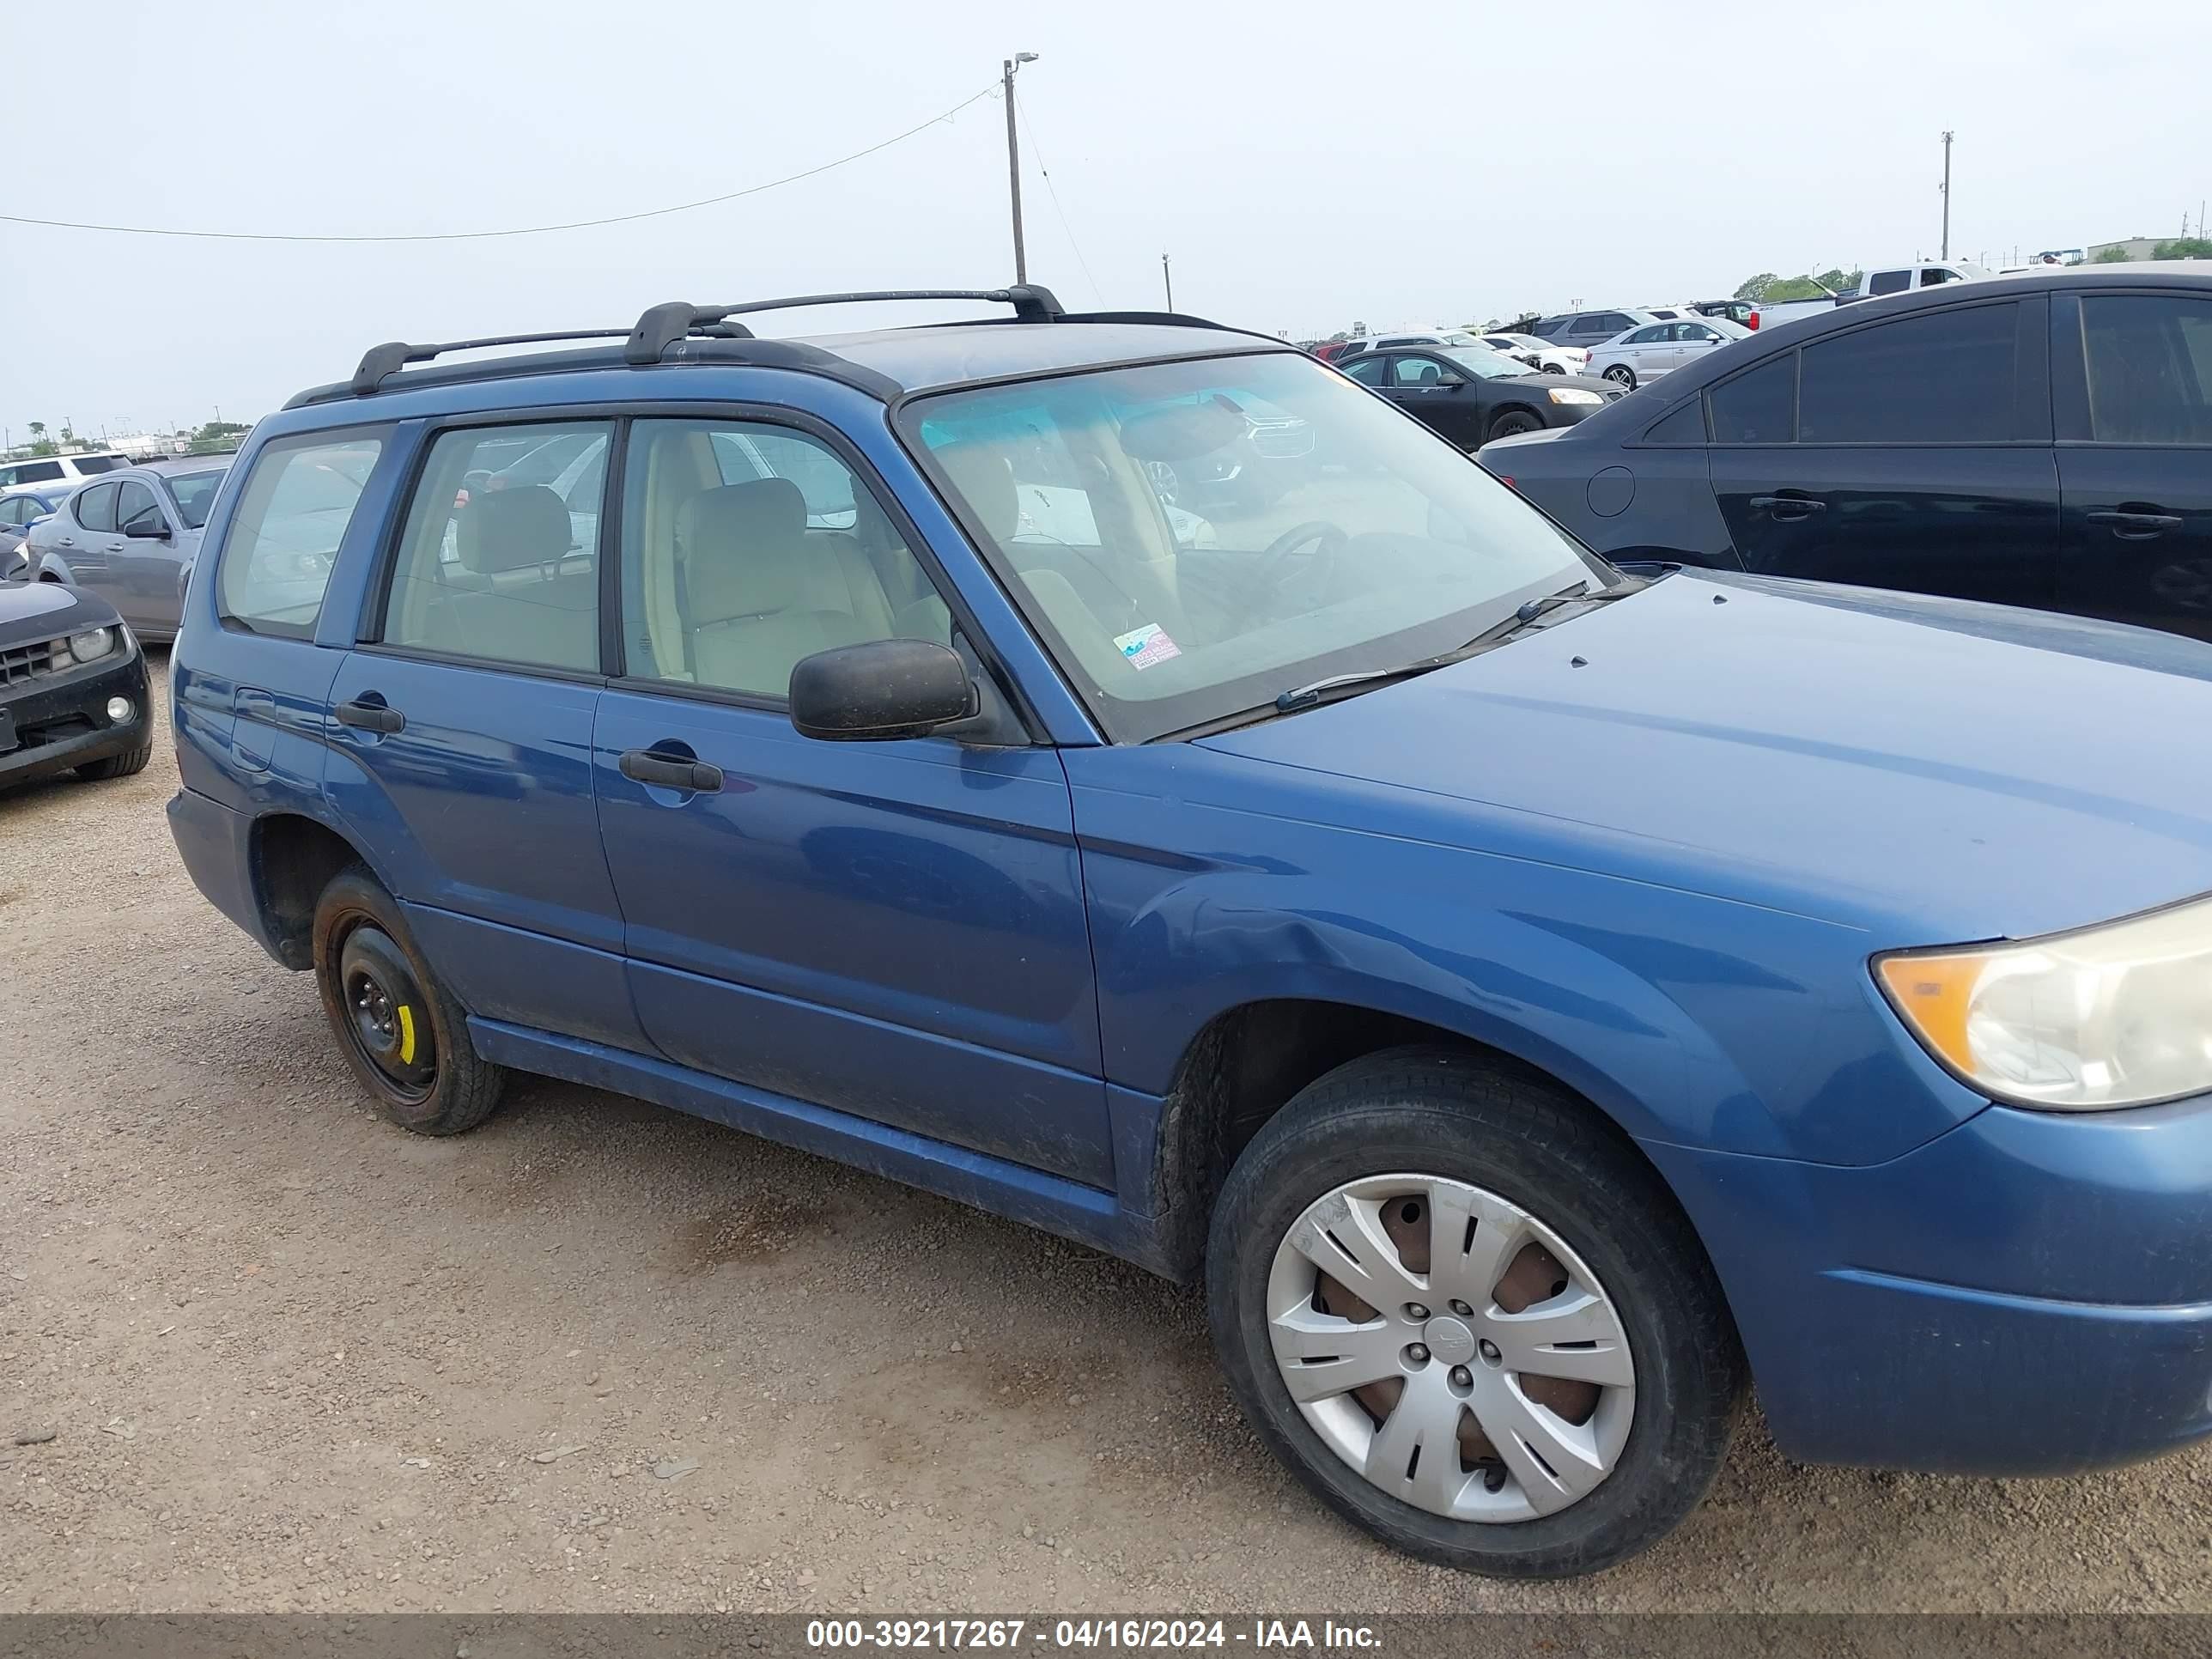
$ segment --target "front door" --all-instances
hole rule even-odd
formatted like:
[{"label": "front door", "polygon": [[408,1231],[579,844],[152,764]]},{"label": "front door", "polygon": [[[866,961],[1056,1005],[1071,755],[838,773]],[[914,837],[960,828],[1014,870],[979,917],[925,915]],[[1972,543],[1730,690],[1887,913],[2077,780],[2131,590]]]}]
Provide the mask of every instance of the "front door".
[{"label": "front door", "polygon": [[2050,435],[2040,299],[1939,308],[1853,330],[1772,357],[1709,391],[1712,487],[1742,565],[1754,572],[2048,608],[2055,593],[2058,509],[2057,465]]},{"label": "front door", "polygon": [[156,490],[141,477],[119,480],[116,509],[118,533],[111,541],[107,562],[113,599],[125,619],[135,628],[160,638],[173,633],[179,620],[181,528],[172,523]]},{"label": "front door", "polygon": [[2212,298],[2202,294],[2100,294],[2063,297],[2053,307],[2053,354],[2060,440],[2057,450],[2063,507],[2058,604],[2063,610],[2212,639]]},{"label": "front door", "polygon": [[587,497],[581,534],[568,502],[544,483],[471,490],[463,481],[529,442],[574,434],[605,446],[608,423],[570,423],[458,427],[435,435],[422,464],[385,592],[370,599],[372,638],[347,655],[331,687],[325,789],[332,808],[362,845],[374,849],[417,936],[461,1001],[476,1014],[641,1051],[647,1048],[629,1003],[616,895],[599,844],[591,759],[593,721],[603,696],[595,550],[599,497]]},{"label": "front door", "polygon": [[636,422],[624,471],[623,679],[605,692],[592,748],[603,837],[624,920],[631,990],[647,1035],[684,1066],[1103,1188],[1113,1184],[1093,981],[1069,789],[1056,753],[1048,748],[970,748],[945,738],[839,744],[800,738],[784,712],[792,666],[816,651],[890,636],[952,641],[947,605],[872,494],[830,444],[793,428],[733,418]]},{"label": "front door", "polygon": [[1486,439],[1485,412],[1487,402],[1468,372],[1437,355],[1407,352],[1393,356],[1385,395],[1460,447],[1472,452]]}]

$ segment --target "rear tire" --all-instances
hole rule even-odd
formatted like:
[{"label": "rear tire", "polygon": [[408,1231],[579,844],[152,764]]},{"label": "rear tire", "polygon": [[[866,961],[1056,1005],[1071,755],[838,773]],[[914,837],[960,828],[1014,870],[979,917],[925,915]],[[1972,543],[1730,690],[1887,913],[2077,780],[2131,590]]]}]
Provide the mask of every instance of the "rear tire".
[{"label": "rear tire", "polygon": [[[1212,1219],[1206,1268],[1210,1323],[1222,1364],[1249,1420],[1309,1488],[1339,1515],[1397,1549],[1454,1568],[1504,1577],[1558,1577],[1602,1570],[1657,1542],[1699,1503],[1724,1461],[1746,1398],[1747,1369],[1726,1304],[1694,1231],[1656,1176],[1584,1103],[1547,1080],[1454,1051],[1401,1048],[1351,1062],[1307,1087],[1262,1127],[1233,1167]],[[1297,1275],[1318,1236],[1332,1247],[1341,1226],[1375,1269],[1374,1231],[1334,1204],[1343,1189],[1389,1188],[1394,1182],[1434,1194],[1478,1193],[1462,1259],[1423,1255],[1417,1279],[1389,1279],[1411,1266],[1384,1243],[1367,1311],[1341,1312],[1343,1288],[1322,1273],[1309,1304]],[[1498,1348],[1534,1340],[1510,1333],[1510,1316],[1551,1300],[1567,1309],[1585,1289],[1603,1309],[1632,1370],[1591,1389],[1581,1419],[1526,1407],[1589,1354],[1504,1365],[1514,1395],[1496,1394]],[[1302,1382],[1295,1398],[1277,1345],[1302,1322],[1373,1335],[1369,1350],[1406,1376],[1339,1394],[1348,1384]],[[1450,1389],[1468,1403],[1458,1443],[1429,1432],[1407,1467],[1370,1477],[1354,1461],[1360,1442],[1370,1468],[1401,1407],[1437,1395],[1449,1362]],[[1533,1262],[1513,1243],[1488,1291],[1466,1289],[1492,1212],[1516,1214],[1558,1249],[1532,1260],[1542,1289],[1513,1304],[1508,1285]],[[1516,1471],[1552,1473],[1552,1463],[1518,1453],[1589,1441],[1597,1447],[1575,1493],[1539,1492]],[[1414,1483],[1439,1445],[1448,1449],[1451,1502],[1437,1508]],[[1456,1220],[1438,1203],[1409,1237],[1458,1238]],[[1503,1423],[1530,1423],[1538,1437],[1501,1455],[1489,1439]],[[1527,1413],[1484,1420],[1484,1401],[1502,1398]],[[1468,1421],[1491,1459],[1468,1451]],[[1496,1519],[1455,1518],[1452,1510],[1491,1512]],[[1351,1346],[1326,1352],[1360,1360]]]},{"label": "rear tire", "polygon": [[102,781],[133,775],[143,771],[149,763],[153,746],[150,738],[137,749],[83,764],[75,769],[79,780],[89,781]]},{"label": "rear tire", "polygon": [[350,1066],[387,1119],[414,1133],[441,1137],[476,1127],[496,1109],[505,1079],[504,1069],[478,1058],[470,1042],[465,1011],[429,967],[409,933],[398,905],[363,865],[355,864],[334,877],[318,900],[313,927],[313,962],[325,1016]]},{"label": "rear tire", "polygon": [[1613,381],[1628,390],[1634,390],[1638,383],[1634,371],[1626,364],[1614,364],[1603,371],[1603,377]]}]

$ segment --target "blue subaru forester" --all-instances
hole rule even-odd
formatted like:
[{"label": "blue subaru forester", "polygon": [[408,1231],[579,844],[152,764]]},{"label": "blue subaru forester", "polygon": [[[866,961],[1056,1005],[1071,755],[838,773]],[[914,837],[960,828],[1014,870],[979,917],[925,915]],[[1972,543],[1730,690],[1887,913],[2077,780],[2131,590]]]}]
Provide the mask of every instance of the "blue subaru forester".
[{"label": "blue subaru forester", "polygon": [[415,367],[456,347],[388,345],[256,428],[215,507],[173,657],[177,843],[201,890],[286,966],[310,971],[349,1063],[394,1122],[438,1135],[481,1122],[512,1067],[641,1096],[958,1198],[1206,1285],[1219,1358],[1254,1426],[1322,1500],[1396,1547],[1478,1571],[1554,1576],[1603,1567],[1662,1537],[1708,1488],[1754,1378],[1779,1447],[1794,1458],[1981,1473],[2063,1473],[2162,1451],[2212,1433],[2212,648],[2176,637],[1933,599],[1607,566],[1415,420],[1281,342],[1167,314],[1072,315],[1030,287],[942,297],[1012,304],[1013,319],[798,340],[757,338],[737,317],[812,301],[653,307],[621,342]]}]

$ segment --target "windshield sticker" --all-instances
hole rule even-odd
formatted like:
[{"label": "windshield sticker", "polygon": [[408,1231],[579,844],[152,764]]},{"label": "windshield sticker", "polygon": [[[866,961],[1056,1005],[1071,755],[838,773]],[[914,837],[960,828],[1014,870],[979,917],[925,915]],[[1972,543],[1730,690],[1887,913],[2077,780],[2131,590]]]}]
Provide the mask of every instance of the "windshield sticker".
[{"label": "windshield sticker", "polygon": [[1114,642],[1133,666],[1140,671],[1180,655],[1180,648],[1158,624],[1147,624],[1116,637]]}]

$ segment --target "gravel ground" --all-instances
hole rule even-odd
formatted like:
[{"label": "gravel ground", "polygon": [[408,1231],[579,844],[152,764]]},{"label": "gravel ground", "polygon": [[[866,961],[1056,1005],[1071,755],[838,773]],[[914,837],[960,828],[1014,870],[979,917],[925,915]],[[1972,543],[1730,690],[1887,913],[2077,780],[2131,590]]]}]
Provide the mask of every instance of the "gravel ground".
[{"label": "gravel ground", "polygon": [[698,1121],[571,1085],[520,1079],[489,1126],[448,1143],[412,1138],[374,1116],[344,1073],[306,977],[282,972],[197,896],[176,861],[161,811],[176,782],[166,733],[146,774],[119,784],[48,783],[0,797],[0,1610],[632,1610],[1401,1612],[1479,1609],[2211,1610],[2212,1462],[2203,1452],[2067,1483],[1964,1482],[1789,1466],[1753,1419],[1706,1505],[1661,1548],[1592,1581],[1524,1587],[1467,1578],[1391,1555],[1319,1510],[1246,1432],[1209,1358],[1200,1297],[1079,1248]]}]

